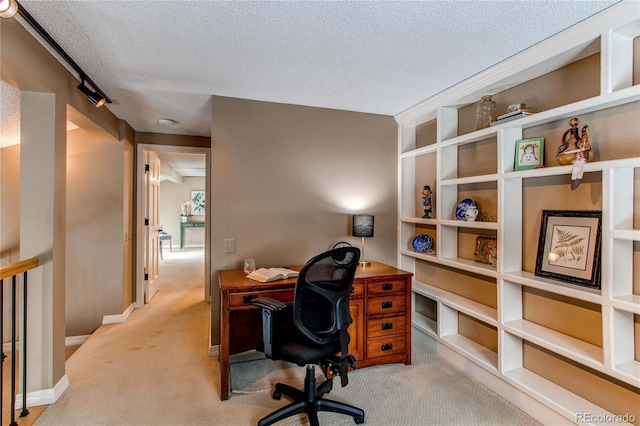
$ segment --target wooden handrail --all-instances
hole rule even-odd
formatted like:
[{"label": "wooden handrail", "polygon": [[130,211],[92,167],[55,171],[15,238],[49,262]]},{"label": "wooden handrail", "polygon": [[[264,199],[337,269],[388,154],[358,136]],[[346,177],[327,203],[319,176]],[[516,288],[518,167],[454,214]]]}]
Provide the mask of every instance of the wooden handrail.
[{"label": "wooden handrail", "polygon": [[39,258],[33,258],[17,262],[4,267],[0,267],[0,279],[4,279],[27,271],[36,268],[39,264]]}]

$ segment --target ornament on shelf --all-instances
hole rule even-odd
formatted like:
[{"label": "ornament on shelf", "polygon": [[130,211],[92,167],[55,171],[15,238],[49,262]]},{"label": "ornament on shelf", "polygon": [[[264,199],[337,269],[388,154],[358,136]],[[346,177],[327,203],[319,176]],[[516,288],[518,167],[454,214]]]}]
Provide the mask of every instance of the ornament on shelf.
[{"label": "ornament on shelf", "polygon": [[497,106],[491,95],[486,95],[481,97],[481,101],[478,103],[476,111],[476,129],[478,130],[490,127],[491,123],[497,120]]},{"label": "ornament on shelf", "polygon": [[584,165],[588,162],[593,161],[595,154],[590,144],[587,131],[588,125],[584,125],[580,134],[578,127],[581,121],[577,118],[573,118],[569,120],[570,128],[563,133],[562,139],[556,155],[557,164],[564,165],[573,164],[571,180],[571,189],[574,190],[579,187],[584,171]]},{"label": "ornament on shelf", "polygon": [[424,185],[422,192],[423,206],[423,214],[422,218],[431,218],[432,208],[432,193],[431,189],[429,185]]}]

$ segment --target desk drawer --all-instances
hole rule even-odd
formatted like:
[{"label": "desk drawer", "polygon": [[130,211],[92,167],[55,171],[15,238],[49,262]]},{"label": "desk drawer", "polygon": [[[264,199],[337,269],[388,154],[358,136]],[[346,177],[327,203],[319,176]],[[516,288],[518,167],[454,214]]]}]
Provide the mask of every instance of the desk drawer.
[{"label": "desk drawer", "polygon": [[382,318],[367,320],[367,335],[371,338],[401,334],[406,334],[406,316],[401,316]]},{"label": "desk drawer", "polygon": [[407,288],[407,284],[406,280],[382,280],[378,281],[368,282],[368,295],[378,295],[390,293],[406,293]]},{"label": "desk drawer", "polygon": [[367,343],[367,358],[371,358],[405,353],[406,335],[400,335],[402,336],[397,336],[385,338],[369,339]]},{"label": "desk drawer", "polygon": [[294,289],[283,289],[281,290],[260,291],[254,292],[250,292],[234,293],[230,295],[230,302],[229,300],[230,307],[249,306],[251,305],[251,299],[258,297],[272,298],[280,301],[284,303],[292,303],[294,298]]},{"label": "desk drawer", "polygon": [[406,311],[406,295],[390,295],[386,297],[380,297],[368,298],[367,303],[367,315],[369,316],[373,315],[394,314],[404,314]]},{"label": "desk drawer", "polygon": [[353,285],[352,289],[351,298],[362,298],[364,294],[364,283],[360,282],[354,282]]}]

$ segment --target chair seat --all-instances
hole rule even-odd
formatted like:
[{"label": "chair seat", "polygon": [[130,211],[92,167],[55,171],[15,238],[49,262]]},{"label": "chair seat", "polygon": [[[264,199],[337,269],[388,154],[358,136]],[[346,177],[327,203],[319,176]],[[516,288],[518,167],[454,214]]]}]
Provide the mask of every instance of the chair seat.
[{"label": "chair seat", "polygon": [[331,344],[315,347],[309,346],[296,342],[287,343],[281,347],[281,359],[285,361],[297,364],[299,366],[304,366],[310,364],[316,364],[325,360],[335,355],[340,349],[340,343],[338,339],[335,344]]}]

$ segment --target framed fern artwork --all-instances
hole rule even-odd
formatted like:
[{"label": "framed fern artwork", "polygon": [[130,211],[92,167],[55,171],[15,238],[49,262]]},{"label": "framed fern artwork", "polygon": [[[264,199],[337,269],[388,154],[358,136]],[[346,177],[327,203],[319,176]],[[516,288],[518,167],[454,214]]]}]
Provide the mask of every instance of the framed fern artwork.
[{"label": "framed fern artwork", "polygon": [[542,216],[536,264],[535,275],[561,281],[597,289],[600,290],[601,238],[601,211],[555,210],[543,210]]}]

